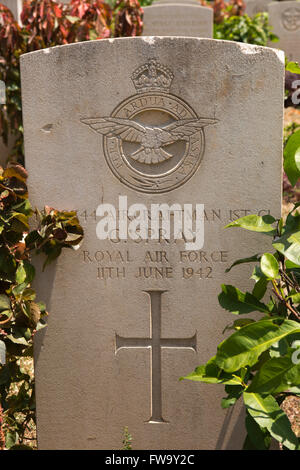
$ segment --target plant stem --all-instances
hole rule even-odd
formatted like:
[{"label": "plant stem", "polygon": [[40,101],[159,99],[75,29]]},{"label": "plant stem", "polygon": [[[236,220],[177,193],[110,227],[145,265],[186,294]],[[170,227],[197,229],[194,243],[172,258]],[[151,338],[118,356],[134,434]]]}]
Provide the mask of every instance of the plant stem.
[{"label": "plant stem", "polygon": [[292,308],[286,299],[282,297],[283,296],[279,293],[278,288],[275,281],[273,279],[272,281],[273,287],[274,287],[273,291],[279,300],[284,303],[288,310],[295,315],[298,320],[300,321],[300,315],[296,310]]}]

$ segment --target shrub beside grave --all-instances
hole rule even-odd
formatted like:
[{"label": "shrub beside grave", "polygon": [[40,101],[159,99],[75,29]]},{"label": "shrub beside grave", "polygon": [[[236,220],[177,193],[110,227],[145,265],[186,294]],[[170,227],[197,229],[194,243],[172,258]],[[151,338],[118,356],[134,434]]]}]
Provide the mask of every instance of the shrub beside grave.
[{"label": "shrub beside grave", "polygon": [[278,38],[272,33],[272,29],[269,24],[269,18],[268,13],[258,13],[252,18],[245,14],[245,3],[241,0],[231,0],[227,2],[223,0],[215,0],[211,2],[204,0],[200,3],[205,6],[213,8],[214,14],[214,38],[217,39],[229,40],[264,46],[268,44],[269,41],[278,41]]},{"label": "shrub beside grave", "polygon": [[223,39],[259,45],[263,46],[267,46],[270,41],[274,42],[278,41],[277,36],[273,33],[268,21],[268,13],[258,13],[252,18],[247,15],[226,17],[223,21],[214,25],[214,39]]},{"label": "shrub beside grave", "polygon": [[[251,292],[242,292],[235,286],[223,284],[219,299],[220,305],[226,310],[239,317],[223,331],[234,330],[233,334],[219,344],[216,355],[185,378],[190,380],[224,385],[227,395],[222,401],[222,407],[227,408],[235,404],[239,399],[243,399],[246,410],[246,423],[247,435],[243,449],[269,449],[272,438],[276,439],[284,449],[299,450],[300,427],[294,419],[300,400],[300,214],[296,209],[300,206],[298,202],[288,215],[285,223],[270,216],[260,217],[256,215],[247,216],[231,222],[227,227],[238,227],[260,233],[270,237],[270,252],[256,254],[234,262],[227,272],[235,266],[246,263],[256,263],[251,276],[254,286]],[[300,170],[298,153],[300,148],[300,131],[298,130],[289,137],[285,147],[285,170],[291,185],[295,185],[300,178]],[[291,423],[283,410],[286,402],[292,398],[294,403],[292,412]],[[258,320],[247,316],[253,312],[258,312],[263,316]]]},{"label": "shrub beside grave", "polygon": [[[24,359],[33,357],[33,338],[36,332],[45,326],[45,318],[47,314],[45,305],[36,299],[36,294],[32,286],[35,276],[35,269],[32,263],[32,254],[42,254],[45,258],[44,267],[59,256],[63,248],[68,248],[79,244],[83,236],[83,231],[80,225],[75,212],[61,212],[47,207],[41,212],[32,209],[29,201],[26,183],[27,173],[23,167],[13,164],[4,170],[0,167],[0,350],[0,448],[14,448],[18,445],[24,446],[24,441],[28,436],[28,431],[35,420],[35,409],[34,380],[24,367]],[[29,231],[29,219],[36,215],[36,229]]]}]

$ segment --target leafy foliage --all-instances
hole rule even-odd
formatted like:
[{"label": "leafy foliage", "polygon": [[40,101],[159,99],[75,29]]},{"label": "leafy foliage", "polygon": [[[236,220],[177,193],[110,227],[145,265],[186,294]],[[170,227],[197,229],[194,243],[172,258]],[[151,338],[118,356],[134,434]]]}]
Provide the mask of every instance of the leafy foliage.
[{"label": "leafy foliage", "polygon": [[[288,160],[284,162],[286,168],[291,177],[291,181],[296,182],[294,186],[289,180],[288,176],[285,171],[283,174],[283,197],[286,204],[292,203],[296,203],[300,202],[300,180],[297,176],[299,172],[297,166],[295,155],[297,150],[297,142],[299,146],[299,132],[300,124],[294,122],[284,128],[284,157]],[[296,133],[298,134],[294,137],[291,137]]]},{"label": "leafy foliage", "polygon": [[[230,223],[227,227],[240,227],[269,237],[272,253],[261,253],[236,261],[227,271],[241,264],[256,263],[251,278],[256,282],[251,292],[243,292],[231,285],[222,285],[222,291],[219,296],[219,302],[222,307],[233,314],[242,317],[226,327],[224,331],[235,330],[232,334],[218,345],[216,355],[205,364],[200,366],[184,378],[198,382],[224,384],[227,395],[222,401],[222,407],[227,408],[235,404],[238,399],[242,398],[246,409],[246,422],[247,436],[243,449],[268,449],[272,438],[280,442],[284,449],[300,450],[299,435],[295,434],[287,416],[280,406],[288,396],[300,397],[300,362],[299,357],[300,321],[300,214],[297,210],[298,203],[289,214],[285,223],[270,216],[264,217],[249,215]],[[254,312],[261,312],[262,318],[258,320],[243,316]],[[268,286],[272,294],[268,303],[263,300],[268,292]]]},{"label": "leafy foliage", "polygon": [[201,5],[213,8],[214,14],[214,38],[217,39],[229,40],[258,45],[266,46],[269,41],[276,41],[279,39],[272,32],[272,30],[268,22],[268,13],[258,13],[252,18],[245,14],[245,4],[243,0],[230,0],[228,3],[223,0],[213,0],[212,2],[205,0],[201,0]]},{"label": "leafy foliage", "polygon": [[284,151],[284,169],[285,171],[283,177],[283,191],[285,200],[288,202],[298,203],[300,200],[300,162],[299,158],[300,152],[300,124],[293,123],[285,128]]},{"label": "leafy foliage", "polygon": [[142,19],[142,11],[139,7],[139,4],[137,0],[117,0],[115,5],[113,18],[114,30],[114,37],[118,37],[137,36],[141,34],[143,26]]},{"label": "leafy foliage", "polygon": [[132,450],[132,437],[129,431],[127,426],[125,426],[123,430],[123,439],[122,441],[123,445],[122,450]]},{"label": "leafy foliage", "polygon": [[270,41],[276,42],[278,40],[277,36],[273,34],[270,26],[268,22],[268,13],[258,13],[252,18],[247,15],[225,17],[223,21],[219,22],[214,25],[214,39],[223,39],[264,46]]},{"label": "leafy foliage", "polygon": [[[75,212],[61,212],[47,207],[41,212],[33,210],[29,202],[26,182],[27,176],[26,170],[20,164],[11,164],[5,169],[0,168],[0,347],[6,351],[6,361],[0,360],[0,449],[4,447],[3,438],[5,432],[6,448],[17,448],[21,445],[24,449],[28,428],[35,419],[34,379],[24,368],[24,358],[32,357],[33,349],[33,338],[36,332],[45,326],[45,321],[47,314],[45,304],[36,300],[36,294],[32,286],[35,276],[35,269],[31,260],[32,254],[41,253],[45,258],[44,267],[58,257],[62,249],[78,245],[82,239],[83,233]],[[36,214],[36,226],[34,230],[29,231],[29,219]]]},{"label": "leafy foliage", "polygon": [[290,136],[287,141],[284,150],[284,169],[287,176],[292,186],[296,185],[297,182],[300,178],[300,131],[299,129],[294,132]]},{"label": "leafy foliage", "polygon": [[300,69],[299,65],[295,62],[286,62],[285,79],[285,107],[291,106],[296,108],[299,104],[300,74]]},{"label": "leafy foliage", "polygon": [[0,3],[0,79],[6,83],[6,105],[0,106],[0,135],[6,144],[10,135],[14,136],[16,142],[9,160],[24,163],[22,114],[19,59],[22,54],[40,49],[82,41],[93,40],[113,37],[132,36],[139,36],[142,31],[142,18],[143,12],[137,0],[118,0],[113,7],[101,0],[71,0],[70,4],[65,4],[51,0],[25,0],[21,16],[23,27],[19,26],[9,9]]},{"label": "leafy foliage", "polygon": [[218,24],[222,23],[232,16],[240,16],[244,14],[245,8],[245,3],[241,0],[229,0],[227,3],[223,0],[212,0],[214,1],[201,0],[201,4],[204,6],[213,8],[214,16],[214,23]]}]

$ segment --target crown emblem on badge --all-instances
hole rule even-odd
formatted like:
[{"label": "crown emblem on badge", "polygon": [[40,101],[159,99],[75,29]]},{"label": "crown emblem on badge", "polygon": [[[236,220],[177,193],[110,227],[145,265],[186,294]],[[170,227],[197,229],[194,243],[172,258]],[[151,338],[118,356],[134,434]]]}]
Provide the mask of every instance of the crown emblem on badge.
[{"label": "crown emblem on badge", "polygon": [[151,59],[149,62],[141,66],[132,74],[131,78],[137,91],[140,93],[150,91],[162,91],[166,93],[169,92],[170,87],[173,80],[174,76],[169,68],[161,64],[155,59]]}]

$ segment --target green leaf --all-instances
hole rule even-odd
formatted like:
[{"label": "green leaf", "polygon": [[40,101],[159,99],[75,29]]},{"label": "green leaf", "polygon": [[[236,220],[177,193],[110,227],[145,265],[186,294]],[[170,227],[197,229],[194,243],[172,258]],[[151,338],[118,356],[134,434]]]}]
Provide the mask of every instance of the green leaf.
[{"label": "green leaf", "polygon": [[300,74],[300,68],[297,62],[294,62],[290,61],[286,66],[286,70],[292,73]]},{"label": "green leaf", "polygon": [[25,281],[26,277],[26,273],[25,269],[23,265],[23,262],[21,261],[16,271],[16,283],[19,284],[23,283]]},{"label": "green leaf", "polygon": [[202,365],[197,367],[194,371],[186,376],[180,378],[180,380],[184,380],[184,379],[212,384],[216,384],[241,385],[241,379],[232,375],[224,373],[219,377],[217,376],[207,375],[206,370],[206,365]]},{"label": "green leaf", "polygon": [[25,282],[21,283],[23,284],[18,284],[17,286],[12,289],[12,293],[13,293],[15,297],[19,297],[23,292],[26,288],[27,287],[27,283]]},{"label": "green leaf", "polygon": [[231,336],[222,342],[218,347],[216,358],[216,364],[226,372],[230,373],[248,365],[251,367],[256,363],[260,355],[273,344],[290,334],[300,332],[300,324],[291,320],[285,320],[280,324],[273,318],[268,319],[263,319],[254,323],[245,326],[231,335]]},{"label": "green leaf", "polygon": [[242,394],[244,389],[243,386],[239,385],[225,385],[225,392],[228,394],[227,397],[223,398],[221,402],[221,405],[223,409],[229,408],[231,406],[235,404]]},{"label": "green leaf", "polygon": [[21,444],[17,444],[12,446],[8,449],[11,450],[31,450],[32,452],[33,448],[33,447],[28,446],[30,445]]},{"label": "green leaf", "polygon": [[262,216],[254,215],[250,215],[243,217],[236,220],[227,225],[225,228],[232,227],[240,227],[251,231],[267,233],[272,235],[276,233],[275,228],[271,225],[277,222],[275,218],[269,215]]},{"label": "green leaf", "polygon": [[267,306],[259,301],[255,296],[247,292],[245,293],[242,292],[237,288],[231,285],[221,284],[222,291],[220,295],[219,293],[218,299],[221,306],[226,310],[230,311],[231,313],[239,315],[256,311],[259,311],[263,313],[269,314],[269,310]]},{"label": "green leaf", "polygon": [[249,387],[247,388],[247,392],[251,392],[263,394],[273,394],[287,391],[291,387],[300,385],[300,364],[293,363],[292,356],[294,350],[290,350],[286,356],[273,358],[263,364],[260,370],[258,371]]},{"label": "green leaf", "polygon": [[287,233],[282,236],[274,240],[273,245],[274,248],[285,256],[289,260],[293,263],[300,265],[300,231],[291,234]]},{"label": "green leaf", "polygon": [[79,19],[79,18],[75,16],[67,15],[66,16],[66,17],[68,20],[69,21],[72,23],[74,23],[80,20]]},{"label": "green leaf", "polygon": [[15,431],[13,432],[7,432],[6,435],[6,448],[9,449],[15,445],[17,444],[19,437],[17,432]]},{"label": "green leaf", "polygon": [[269,279],[275,279],[278,277],[279,271],[279,266],[278,262],[275,257],[271,254],[270,253],[266,253],[262,255],[260,263],[260,267],[263,274]]},{"label": "green leaf", "polygon": [[251,279],[255,280],[255,282],[258,282],[261,278],[265,278],[265,277],[260,268],[260,266],[255,266],[253,270],[252,274],[250,278]]},{"label": "green leaf", "polygon": [[6,310],[10,310],[11,306],[9,297],[8,296],[4,294],[0,294],[0,311]]},{"label": "green leaf", "polygon": [[286,447],[291,450],[299,450],[299,443],[298,439],[292,431],[290,422],[285,413],[281,409],[274,398],[270,395],[263,397],[260,394],[244,392],[243,395],[245,405],[248,412],[261,428],[266,428],[275,439],[280,442]]},{"label": "green leaf", "polygon": [[[221,403],[221,407],[224,409],[226,409],[235,404],[237,400],[237,398],[232,396],[227,396],[229,397],[222,398]],[[242,389],[243,391],[243,388]]]},{"label": "green leaf", "polygon": [[192,373],[180,378],[180,380],[186,379],[190,380],[203,382],[208,383],[220,383],[230,385],[241,385],[242,379],[239,375],[239,371],[234,374],[228,374],[221,370],[216,363],[216,356],[214,356],[204,365],[198,366]]},{"label": "green leaf", "polygon": [[286,269],[291,270],[299,269],[300,268],[300,264],[297,264],[292,262],[288,260],[286,260],[285,263]]},{"label": "green leaf", "polygon": [[289,180],[293,187],[295,185],[300,177],[300,129],[291,135],[288,140],[285,147],[284,152],[284,169]]},{"label": "green leaf", "polygon": [[288,298],[290,298],[294,304],[299,304],[300,302],[300,293],[296,293],[298,294],[293,294],[288,296]]},{"label": "green leaf", "polygon": [[36,291],[30,288],[27,288],[23,291],[22,296],[22,300],[35,300],[36,296]]},{"label": "green leaf", "polygon": [[252,262],[257,262],[260,260],[260,256],[261,255],[257,254],[250,257],[248,257],[236,260],[230,267],[225,270],[226,274],[228,272],[234,267],[241,264]]},{"label": "green leaf", "polygon": [[26,341],[30,338],[31,334],[31,333],[29,328],[22,327],[24,328],[19,327],[21,328],[16,328],[12,331],[13,332],[5,337],[15,344],[18,344],[27,346],[30,344]]},{"label": "green leaf", "polygon": [[297,206],[296,204],[294,208],[288,215],[286,219],[286,222],[282,229],[282,235],[289,233],[293,233],[299,231],[300,229],[300,215],[297,210],[297,212],[293,216],[293,210],[294,212],[296,206]]},{"label": "green leaf", "polygon": [[254,449],[259,450],[268,450],[271,442],[271,437],[269,433],[265,428],[261,428],[258,424],[252,417],[248,412],[245,419],[246,429],[250,440],[252,444]]},{"label": "green leaf", "polygon": [[9,385],[9,384],[11,381],[11,375],[10,370],[8,365],[2,365],[2,367],[0,367],[0,385]]},{"label": "green leaf", "polygon": [[292,394],[300,397],[300,387],[290,387],[289,389],[289,393],[293,393]]},{"label": "green leaf", "polygon": [[263,277],[257,281],[252,291],[252,295],[253,295],[259,300],[261,300],[264,296],[266,292],[269,280],[264,277]]},{"label": "green leaf", "polygon": [[13,272],[14,273],[16,266],[16,261],[14,256],[13,256],[8,248],[4,246],[0,247],[0,270],[4,272],[7,275]]},{"label": "green leaf", "polygon": [[15,211],[23,213],[24,215],[31,216],[33,213],[33,209],[32,211],[31,205],[28,199],[26,199],[20,203],[16,205],[14,205],[14,209]]},{"label": "green leaf", "polygon": [[248,318],[241,318],[237,320],[236,320],[231,324],[226,326],[223,331],[222,333],[224,334],[227,330],[238,330],[248,324],[256,322],[255,321],[255,320]]},{"label": "green leaf", "polygon": [[288,353],[287,352],[289,346],[288,342],[286,338],[283,338],[283,339],[275,343],[271,346],[269,351],[270,357],[279,357],[284,356]]}]

